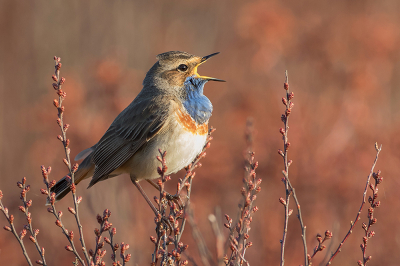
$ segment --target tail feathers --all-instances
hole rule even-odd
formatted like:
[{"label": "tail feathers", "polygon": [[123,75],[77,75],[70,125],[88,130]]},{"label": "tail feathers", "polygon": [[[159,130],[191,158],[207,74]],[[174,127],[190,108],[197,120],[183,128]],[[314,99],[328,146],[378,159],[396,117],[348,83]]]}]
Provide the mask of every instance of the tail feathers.
[{"label": "tail feathers", "polygon": [[[57,182],[51,189],[51,193],[53,193],[53,191],[56,195],[55,198],[56,202],[60,200],[71,191],[70,187],[71,183],[69,179],[68,181],[65,175],[64,177]],[[49,205],[50,203],[48,199],[47,200],[46,205]]]},{"label": "tail feathers", "polygon": [[[86,155],[85,153],[86,158],[83,161],[79,166],[79,167],[76,173],[75,171],[75,176],[74,181],[76,185],[83,180],[92,176],[94,171],[95,166],[94,165],[91,160],[91,155]],[[70,186],[71,184],[70,179],[67,179],[67,176],[65,176],[57,182],[51,189],[51,193],[55,193],[56,195],[54,200],[59,201],[71,191]],[[48,205],[51,203],[47,200],[46,205]],[[96,146],[94,146],[84,151],[86,151],[91,149]]]}]

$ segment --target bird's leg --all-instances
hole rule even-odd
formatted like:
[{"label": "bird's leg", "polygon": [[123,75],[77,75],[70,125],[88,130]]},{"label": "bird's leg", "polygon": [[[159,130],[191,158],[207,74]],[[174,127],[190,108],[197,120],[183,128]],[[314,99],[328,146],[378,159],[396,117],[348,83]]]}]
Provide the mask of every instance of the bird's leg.
[{"label": "bird's leg", "polygon": [[137,180],[131,179],[132,182],[136,187],[142,195],[153,211],[154,212],[156,217],[161,217],[161,220],[168,226],[170,230],[170,235],[172,232],[172,226],[169,221],[169,220],[164,217],[162,217],[160,213],[150,200],[145,192],[142,188]]},{"label": "bird's leg", "polygon": [[142,195],[151,208],[157,217],[159,214],[159,212],[150,200],[145,192],[142,188],[137,180],[132,180],[132,182],[136,187]]},{"label": "bird's leg", "polygon": [[159,191],[160,188],[159,185],[158,185],[151,180],[150,179],[146,179],[146,181]]},{"label": "bird's leg", "polygon": [[[169,194],[171,193],[166,192],[166,194],[167,200],[175,202],[179,207],[181,209],[183,208],[179,202],[181,199],[179,195],[178,194],[174,195]],[[152,180],[146,179],[146,181],[159,191],[160,189],[159,185],[153,182]]]}]

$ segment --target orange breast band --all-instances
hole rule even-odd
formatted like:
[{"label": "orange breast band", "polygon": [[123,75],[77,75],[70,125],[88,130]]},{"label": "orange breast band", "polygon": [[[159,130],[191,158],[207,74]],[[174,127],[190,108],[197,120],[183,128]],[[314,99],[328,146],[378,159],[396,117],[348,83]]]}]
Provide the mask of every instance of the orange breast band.
[{"label": "orange breast band", "polygon": [[178,122],[188,131],[194,134],[203,135],[208,133],[208,122],[204,123],[200,125],[197,124],[194,119],[192,119],[190,115],[186,112],[182,110],[179,107],[175,112],[177,119]]}]

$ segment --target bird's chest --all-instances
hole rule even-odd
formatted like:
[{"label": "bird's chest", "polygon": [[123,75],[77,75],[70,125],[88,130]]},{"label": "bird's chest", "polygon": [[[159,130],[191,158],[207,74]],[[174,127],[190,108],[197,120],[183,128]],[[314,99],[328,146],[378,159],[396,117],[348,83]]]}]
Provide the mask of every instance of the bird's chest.
[{"label": "bird's chest", "polygon": [[169,173],[174,173],[190,164],[194,159],[202,150],[206,142],[208,133],[208,122],[199,125],[185,110],[177,109],[173,115],[171,131],[166,149],[167,151],[167,164]]}]

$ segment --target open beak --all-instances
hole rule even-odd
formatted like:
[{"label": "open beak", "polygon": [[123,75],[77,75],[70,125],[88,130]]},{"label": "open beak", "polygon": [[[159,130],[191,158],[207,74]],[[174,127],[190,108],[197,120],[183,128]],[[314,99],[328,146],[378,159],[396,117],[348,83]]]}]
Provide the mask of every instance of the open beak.
[{"label": "open beak", "polygon": [[225,82],[227,81],[215,78],[204,76],[200,76],[197,72],[197,67],[208,60],[210,58],[220,53],[218,52],[202,57],[200,62],[195,68],[195,73],[198,77],[199,78],[209,81],[216,81],[221,82]]}]

